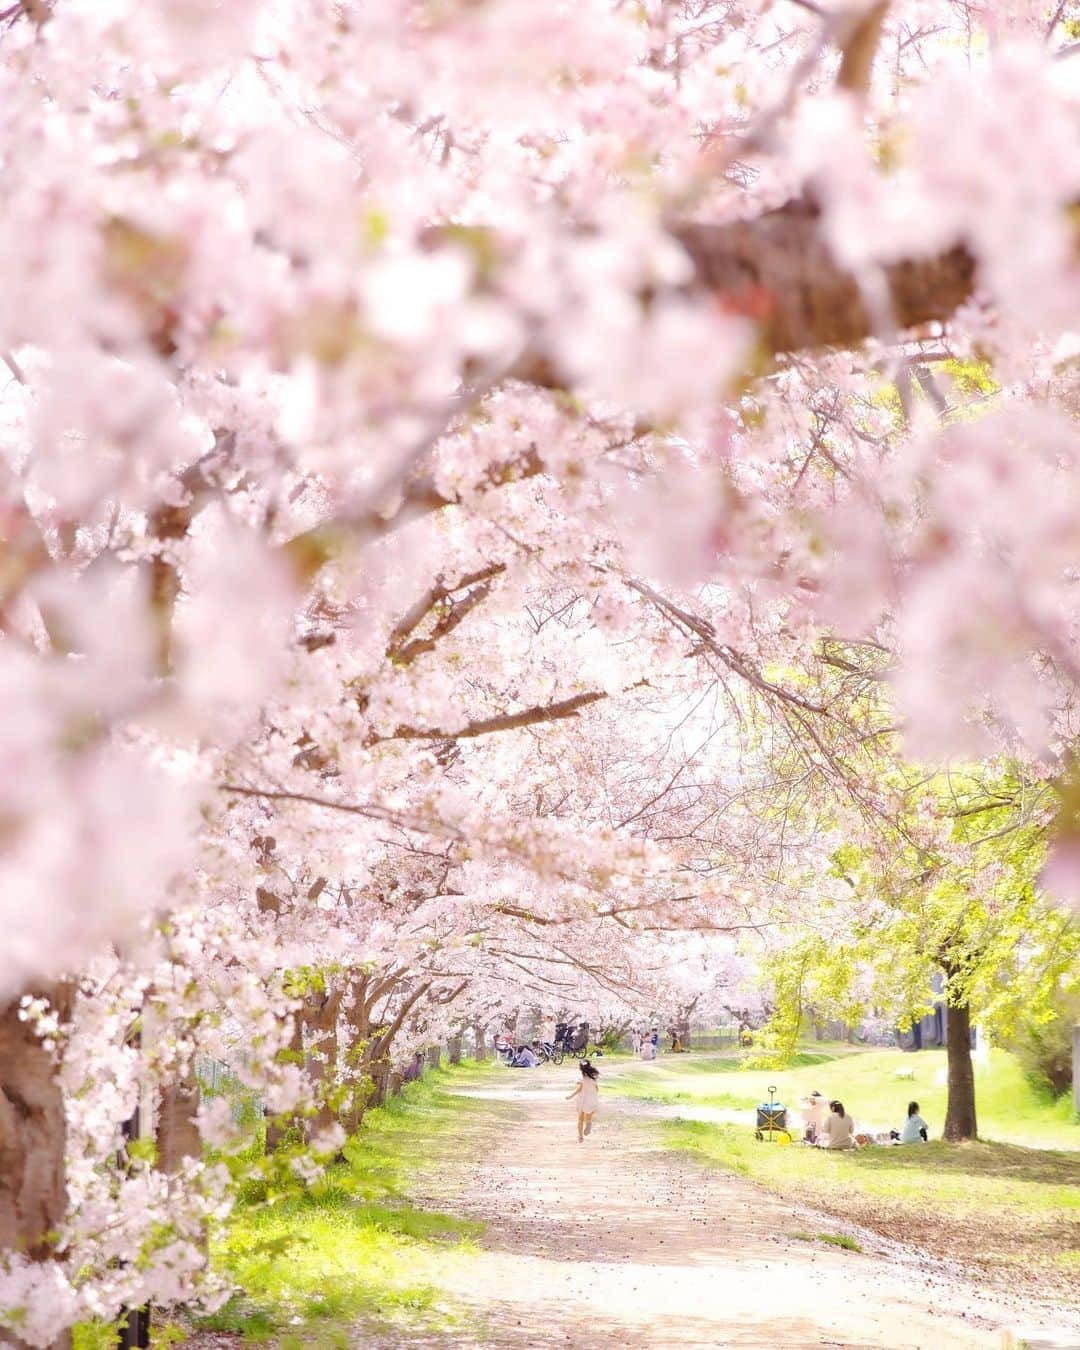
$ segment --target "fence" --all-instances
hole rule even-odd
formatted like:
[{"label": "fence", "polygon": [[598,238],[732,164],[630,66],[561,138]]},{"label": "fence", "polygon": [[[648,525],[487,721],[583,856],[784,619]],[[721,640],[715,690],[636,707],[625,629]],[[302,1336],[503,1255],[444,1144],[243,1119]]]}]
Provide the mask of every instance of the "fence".
[{"label": "fence", "polygon": [[195,1061],[195,1073],[202,1095],[208,1098],[223,1097],[229,1101],[233,1119],[238,1126],[249,1127],[262,1118],[264,1104],[262,1098],[246,1087],[227,1063],[212,1058],[198,1056]]}]

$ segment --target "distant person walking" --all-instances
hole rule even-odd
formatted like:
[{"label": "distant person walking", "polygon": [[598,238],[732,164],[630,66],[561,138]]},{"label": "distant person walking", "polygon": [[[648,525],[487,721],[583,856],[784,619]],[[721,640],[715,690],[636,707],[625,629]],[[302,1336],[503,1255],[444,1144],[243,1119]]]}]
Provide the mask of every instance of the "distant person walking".
[{"label": "distant person walking", "polygon": [[584,1136],[591,1133],[593,1118],[598,1107],[598,1086],[599,1072],[587,1059],[580,1063],[581,1079],[576,1087],[566,1100],[570,1101],[577,1098],[577,1125],[579,1142],[583,1142]]}]

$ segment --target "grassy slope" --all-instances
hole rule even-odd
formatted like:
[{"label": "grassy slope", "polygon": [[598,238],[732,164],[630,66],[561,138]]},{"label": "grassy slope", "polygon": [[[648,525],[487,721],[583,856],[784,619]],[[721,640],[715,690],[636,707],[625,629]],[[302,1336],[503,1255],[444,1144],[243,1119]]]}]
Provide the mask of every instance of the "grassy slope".
[{"label": "grassy slope", "polygon": [[[374,1335],[399,1327],[464,1327],[461,1314],[444,1292],[458,1264],[468,1262],[481,1226],[462,1218],[415,1208],[408,1200],[409,1182],[444,1147],[450,1147],[468,1112],[481,1109],[479,1103],[446,1092],[448,1083],[466,1085],[491,1069],[472,1065],[430,1072],[382,1108],[369,1113],[360,1132],[346,1146],[347,1162],[331,1167],[320,1181],[266,1203],[255,1186],[234,1210],[222,1234],[212,1243],[212,1260],[241,1290],[219,1313],[195,1320],[193,1332],[241,1332],[251,1343],[269,1342],[280,1350],[352,1346],[358,1322]],[[115,1332],[97,1323],[76,1330],[75,1350],[100,1350],[115,1345]]]},{"label": "grassy slope", "polygon": [[350,1343],[349,1327],[361,1319],[380,1324],[435,1324],[452,1327],[459,1316],[443,1292],[455,1262],[467,1261],[478,1226],[463,1219],[417,1209],[408,1202],[408,1180],[426,1164],[440,1140],[456,1129],[475,1104],[445,1091],[448,1081],[463,1083],[487,1071],[481,1067],[435,1071],[366,1118],[363,1128],[346,1147],[347,1162],[330,1168],[322,1180],[271,1205],[252,1203],[238,1206],[221,1241],[215,1245],[214,1259],[244,1290],[222,1313],[202,1323],[206,1329],[237,1330],[274,1341],[282,1348]]},{"label": "grassy slope", "polygon": [[[1068,1103],[1052,1105],[1032,1091],[1010,1056],[997,1051],[977,1085],[982,1132],[996,1142],[869,1150],[846,1156],[755,1142],[750,1117],[746,1126],[670,1120],[662,1126],[667,1144],[749,1177],[776,1191],[893,1238],[960,1259],[988,1271],[1015,1273],[1076,1297],[1075,1274],[1080,1255],[1080,1126],[1071,1123]],[[742,1071],[737,1061],[691,1057],[632,1072],[611,1088],[638,1098],[748,1109],[775,1083],[780,1099],[792,1103],[811,1089],[842,1096],[857,1119],[897,1123],[909,1096],[917,1097],[928,1120],[939,1123],[944,1113],[944,1086],[936,1082],[944,1059],[935,1053],[849,1052],[781,1072]],[[916,1073],[914,1082],[894,1078],[897,1066]]]}]

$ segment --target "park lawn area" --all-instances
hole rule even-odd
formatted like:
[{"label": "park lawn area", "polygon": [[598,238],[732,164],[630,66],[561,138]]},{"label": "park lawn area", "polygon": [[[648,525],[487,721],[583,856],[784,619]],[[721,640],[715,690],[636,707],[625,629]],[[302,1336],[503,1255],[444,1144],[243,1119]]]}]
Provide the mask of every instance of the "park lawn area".
[{"label": "park lawn area", "polygon": [[217,1314],[199,1321],[200,1330],[243,1331],[246,1340],[269,1342],[282,1350],[353,1345],[357,1323],[373,1334],[394,1329],[466,1329],[463,1314],[446,1291],[460,1265],[470,1259],[482,1226],[470,1220],[417,1208],[409,1201],[409,1184],[444,1146],[451,1146],[470,1112],[481,1110],[480,1103],[447,1092],[449,1083],[466,1086],[492,1070],[471,1064],[429,1072],[382,1107],[368,1113],[361,1128],[344,1147],[347,1161],[331,1166],[319,1181],[266,1204],[256,1192],[237,1206],[211,1252],[216,1265],[236,1282],[241,1291]]},{"label": "park lawn area", "polygon": [[[212,1261],[240,1290],[216,1314],[196,1318],[175,1331],[200,1345],[202,1333],[240,1333],[247,1343],[272,1345],[277,1350],[333,1349],[355,1345],[358,1325],[372,1338],[406,1329],[475,1332],[447,1290],[473,1254],[482,1226],[471,1220],[418,1208],[409,1201],[410,1183],[446,1149],[451,1149],[483,1104],[447,1091],[448,1085],[467,1086],[493,1070],[487,1066],[471,1064],[433,1071],[366,1117],[360,1131],[344,1146],[347,1161],[333,1165],[310,1187],[301,1183],[269,1201],[260,1183],[250,1183],[211,1247]],[[101,1350],[116,1343],[115,1330],[95,1323],[76,1329],[75,1350]]]},{"label": "park lawn area", "polygon": [[665,1144],[742,1175],[790,1199],[823,1211],[836,1219],[969,1266],[993,1278],[1006,1277],[1080,1304],[1080,1153],[1031,1149],[1003,1143],[945,1144],[939,1141],[922,1147],[866,1149],[855,1154],[830,1153],[805,1146],[757,1143],[750,1128],[671,1119],[660,1126]]},{"label": "park lawn area", "polygon": [[[907,1101],[917,1099],[933,1133],[940,1132],[946,1107],[945,1052],[937,1049],[912,1053],[837,1045],[812,1045],[796,1055],[790,1068],[770,1070],[744,1069],[738,1054],[705,1053],[663,1057],[651,1065],[641,1065],[619,1075],[610,1088],[621,1095],[676,1105],[680,1103],[748,1111],[768,1097],[771,1084],[776,1086],[777,1098],[792,1108],[813,1090],[841,1099],[859,1127],[898,1128],[905,1116]],[[1080,1129],[1067,1096],[1055,1102],[1032,1086],[1013,1054],[993,1048],[986,1063],[976,1066],[976,1095],[980,1137],[1039,1149],[1080,1150]],[[911,1079],[896,1077],[898,1071],[913,1074]]]},{"label": "park lawn area", "polygon": [[[1024,1282],[1047,1294],[1080,1303],[1080,1127],[1072,1121],[1071,1102],[1052,1102],[1031,1087],[1012,1055],[996,1050],[976,1078],[980,1129],[987,1138],[971,1144],[869,1149],[845,1156],[797,1145],[759,1143],[754,1139],[752,1108],[775,1084],[779,1100],[793,1106],[811,1089],[842,1097],[858,1123],[899,1124],[908,1098],[916,1097],[932,1127],[939,1127],[945,1112],[944,1053],[814,1048],[788,1071],[744,1071],[736,1058],[715,1056],[672,1058],[622,1074],[610,1084],[612,1092],[676,1105],[747,1110],[746,1124],[670,1119],[660,1125],[665,1144],[742,1175],[790,1199],[823,1211],[833,1218],[965,1264],[989,1278]],[[895,1078],[897,1068],[914,1071],[914,1080]]]}]

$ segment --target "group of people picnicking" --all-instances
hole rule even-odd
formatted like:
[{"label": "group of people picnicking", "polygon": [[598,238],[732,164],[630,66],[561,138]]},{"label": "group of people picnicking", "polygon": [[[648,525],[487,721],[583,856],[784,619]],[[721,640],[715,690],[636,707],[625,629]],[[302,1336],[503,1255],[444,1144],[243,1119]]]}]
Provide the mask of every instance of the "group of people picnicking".
[{"label": "group of people picnicking", "polygon": [[854,1120],[839,1099],[828,1100],[815,1090],[801,1104],[804,1142],[826,1149],[852,1149],[873,1144],[911,1144],[929,1141],[928,1125],[921,1115],[918,1101],[909,1102],[906,1119],[900,1129],[893,1129],[884,1134],[857,1130]]}]

